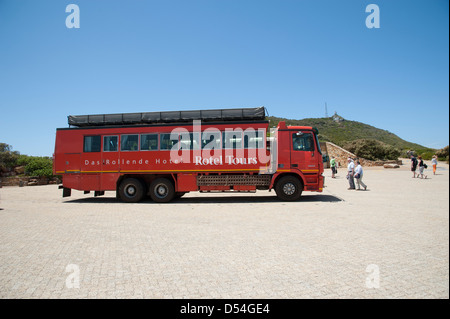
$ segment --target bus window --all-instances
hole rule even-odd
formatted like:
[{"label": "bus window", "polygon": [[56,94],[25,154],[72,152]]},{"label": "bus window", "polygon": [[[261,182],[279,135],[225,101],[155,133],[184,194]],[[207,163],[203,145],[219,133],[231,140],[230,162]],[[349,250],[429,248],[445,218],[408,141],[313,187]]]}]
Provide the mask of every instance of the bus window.
[{"label": "bus window", "polygon": [[230,131],[227,131],[223,132],[223,148],[226,149],[241,149],[242,147],[242,132]]},{"label": "bus window", "polygon": [[160,150],[167,150],[178,149],[178,145],[177,147],[178,141],[178,134],[176,139],[171,139],[171,133],[164,133],[160,134]]},{"label": "bus window", "polygon": [[317,147],[319,153],[322,154],[322,152],[320,144],[318,137],[318,136],[316,133],[315,136]]},{"label": "bus window", "polygon": [[100,152],[101,150],[101,136],[84,136],[84,142],[83,151],[86,152]]},{"label": "bus window", "polygon": [[292,137],[293,145],[293,150],[300,151],[314,151],[314,140],[312,134],[308,133],[304,133],[298,132],[300,133],[293,133]]},{"label": "bus window", "polygon": [[139,135],[121,135],[121,151],[138,151],[139,139]]},{"label": "bus window", "polygon": [[103,151],[106,152],[116,152],[118,149],[118,136],[104,136],[103,139]]},{"label": "bus window", "polygon": [[158,150],[158,134],[145,134],[141,135],[141,151],[156,150]]},{"label": "bus window", "polygon": [[206,148],[211,150],[212,149],[220,149],[221,147],[221,135],[220,131],[207,131],[207,130],[202,133],[201,144],[202,149]]},{"label": "bus window", "polygon": [[191,150],[196,150],[200,149],[200,133],[189,133],[185,132],[180,134],[180,147],[184,149]]},{"label": "bus window", "polygon": [[244,148],[249,149],[256,149],[263,148],[264,146],[263,141],[264,143],[264,131],[245,131],[244,134]]}]

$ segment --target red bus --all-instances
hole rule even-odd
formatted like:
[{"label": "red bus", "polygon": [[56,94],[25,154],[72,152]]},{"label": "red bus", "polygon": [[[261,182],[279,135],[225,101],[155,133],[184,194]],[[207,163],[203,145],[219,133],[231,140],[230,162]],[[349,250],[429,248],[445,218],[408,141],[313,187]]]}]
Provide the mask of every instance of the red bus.
[{"label": "red bus", "polygon": [[54,174],[62,176],[63,197],[71,196],[71,189],[87,192],[94,191],[94,196],[104,195],[104,191],[116,191],[117,197],[126,202],[138,202],[149,195],[155,202],[168,202],[189,192],[254,192],[258,190],[274,190],[279,198],[286,201],[298,200],[303,191],[322,192],[324,184],[322,156],[316,130],[306,126],[286,126],[285,122],[280,122],[277,128],[269,131],[269,121],[265,120],[265,107],[255,108],[169,112],[130,113],[69,116],[69,128],[57,128],[53,166]]}]

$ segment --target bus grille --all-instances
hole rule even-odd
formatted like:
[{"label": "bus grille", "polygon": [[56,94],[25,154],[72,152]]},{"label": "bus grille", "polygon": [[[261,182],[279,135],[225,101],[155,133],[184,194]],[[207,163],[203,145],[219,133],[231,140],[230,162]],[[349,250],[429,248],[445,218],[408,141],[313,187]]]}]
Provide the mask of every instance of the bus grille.
[{"label": "bus grille", "polygon": [[269,186],[271,181],[272,175],[201,175],[197,177],[197,186],[223,186],[244,185],[265,186]]}]

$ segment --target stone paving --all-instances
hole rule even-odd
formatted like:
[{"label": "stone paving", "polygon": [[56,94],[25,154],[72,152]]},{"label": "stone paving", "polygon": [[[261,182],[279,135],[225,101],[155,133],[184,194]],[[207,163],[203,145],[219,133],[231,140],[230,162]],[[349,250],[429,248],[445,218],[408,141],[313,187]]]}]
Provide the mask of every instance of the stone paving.
[{"label": "stone paving", "polygon": [[407,169],[387,170],[380,168],[367,169],[364,176],[369,191],[348,191],[344,171],[340,170],[337,179],[331,179],[327,169],[326,189],[322,194],[306,193],[300,202],[279,202],[273,192],[260,191],[255,194],[206,194],[192,193],[170,204],[155,204],[149,200],[138,204],[127,204],[116,201],[113,191],[97,198],[73,190],[72,197],[63,199],[56,185],[27,187],[3,187],[0,191],[0,298],[328,298],[449,298],[449,165],[441,165],[437,175],[425,180],[412,179]]}]

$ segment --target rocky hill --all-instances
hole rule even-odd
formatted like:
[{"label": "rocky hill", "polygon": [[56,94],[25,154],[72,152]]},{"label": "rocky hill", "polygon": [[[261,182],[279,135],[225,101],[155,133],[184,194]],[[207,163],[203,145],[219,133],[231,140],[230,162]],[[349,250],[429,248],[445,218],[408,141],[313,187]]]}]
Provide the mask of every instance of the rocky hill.
[{"label": "rocky hill", "polygon": [[373,139],[392,146],[402,151],[413,150],[420,154],[427,153],[433,154],[434,150],[415,143],[409,142],[402,139],[396,135],[386,130],[380,129],[360,122],[347,120],[335,113],[332,117],[324,118],[289,119],[271,116],[268,119],[271,127],[276,126],[281,121],[286,121],[286,125],[303,126],[309,126],[316,127],[319,132],[319,140],[326,142],[328,141],[343,147],[349,142],[364,139]]}]

